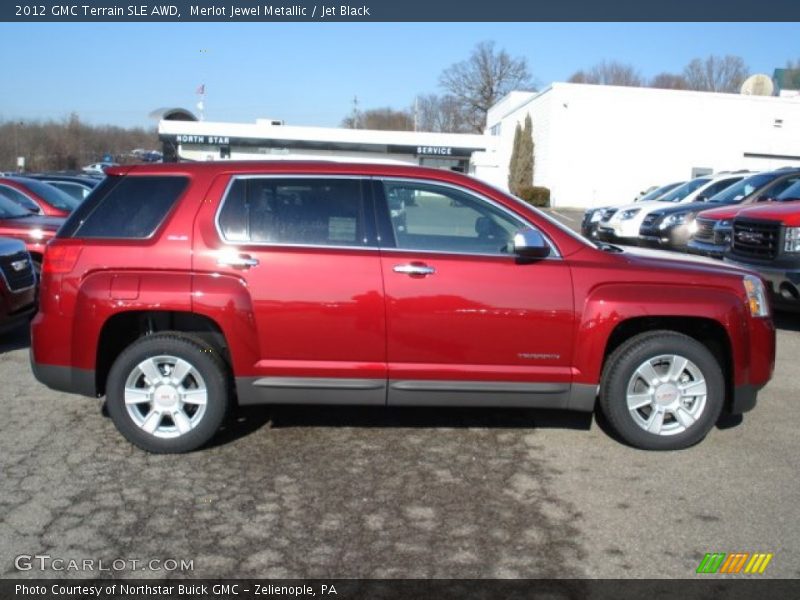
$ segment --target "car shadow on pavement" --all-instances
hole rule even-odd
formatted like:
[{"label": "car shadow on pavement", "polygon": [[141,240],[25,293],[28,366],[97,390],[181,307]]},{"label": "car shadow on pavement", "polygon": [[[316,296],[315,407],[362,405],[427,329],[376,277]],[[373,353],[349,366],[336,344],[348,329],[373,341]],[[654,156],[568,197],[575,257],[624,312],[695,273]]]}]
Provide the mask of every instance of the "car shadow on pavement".
[{"label": "car shadow on pavement", "polygon": [[490,428],[505,429],[559,429],[590,430],[592,425],[592,414],[558,410],[471,408],[448,408],[336,406],[287,405],[283,406],[257,406],[237,407],[225,425],[207,447],[224,446],[245,437],[266,426],[278,428],[320,427],[331,428],[344,427],[367,428]]},{"label": "car shadow on pavement", "polygon": [[800,331],[800,312],[775,312],[773,319],[775,325],[777,329],[788,331]]},{"label": "car shadow on pavement", "polygon": [[16,350],[27,348],[30,346],[30,331],[29,327],[24,326],[6,332],[0,333],[0,354]]}]

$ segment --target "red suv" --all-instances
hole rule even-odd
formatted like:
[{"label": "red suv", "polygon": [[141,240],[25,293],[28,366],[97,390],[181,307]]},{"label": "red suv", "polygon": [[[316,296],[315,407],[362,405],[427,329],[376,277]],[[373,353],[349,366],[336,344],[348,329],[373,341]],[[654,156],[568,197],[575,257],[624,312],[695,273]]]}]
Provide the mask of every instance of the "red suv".
[{"label": "red suv", "polygon": [[725,261],[756,271],[766,280],[774,299],[780,308],[788,308],[796,311],[800,306],[800,198],[794,201],[773,202],[739,211],[733,220],[731,245],[725,256]]},{"label": "red suv", "polygon": [[[774,369],[775,335],[761,278],[736,268],[651,257],[588,242],[526,204],[475,179],[447,171],[402,166],[280,162],[141,165],[108,169],[108,178],[78,207],[48,246],[43,265],[40,311],[33,321],[31,359],[36,378],[54,389],[105,397],[112,420],[127,439],[150,452],[187,452],[211,440],[232,404],[273,403],[521,407],[543,407],[592,411],[597,403],[616,432],[631,445],[649,449],[680,449],[702,440],[724,409],[736,413],[751,409]],[[389,198],[406,198],[399,209]]]}]

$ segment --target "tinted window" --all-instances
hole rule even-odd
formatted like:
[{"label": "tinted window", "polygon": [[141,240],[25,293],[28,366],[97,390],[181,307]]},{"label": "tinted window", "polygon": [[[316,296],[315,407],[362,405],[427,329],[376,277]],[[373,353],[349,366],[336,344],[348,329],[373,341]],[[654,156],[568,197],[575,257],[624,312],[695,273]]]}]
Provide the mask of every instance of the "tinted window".
[{"label": "tinted window", "polygon": [[762,187],[779,176],[773,173],[765,173],[751,176],[744,179],[718,193],[709,199],[709,202],[728,204],[738,203],[758,189]]},{"label": "tinted window", "polygon": [[696,190],[710,181],[708,178],[696,178],[679,186],[659,199],[659,201],[679,202]]},{"label": "tinted window", "polygon": [[361,195],[361,181],[356,179],[292,178],[234,178],[219,215],[219,225],[224,238],[231,242],[251,242],[285,244],[347,246],[358,246],[367,244],[364,228],[364,213]]},{"label": "tinted window", "polygon": [[29,215],[31,212],[40,213],[41,211],[38,205],[32,200],[22,193],[13,188],[4,185],[0,185],[0,190],[4,196],[12,200],[29,211]]},{"label": "tinted window", "polygon": [[742,180],[741,176],[736,178],[726,179],[718,181],[710,185],[702,191],[700,195],[706,198],[713,196],[726,189],[732,185]]},{"label": "tinted window", "polygon": [[384,181],[384,189],[397,248],[460,253],[501,254],[507,252],[507,244],[523,224],[492,205],[468,193],[440,185],[412,182]]},{"label": "tinted window", "polygon": [[648,193],[637,200],[641,202],[649,201],[653,201],[659,198],[665,194],[669,191],[675,188],[682,183],[672,183],[657,188]]},{"label": "tinted window", "polygon": [[27,180],[24,184],[27,188],[37,195],[53,207],[69,212],[78,206],[79,202],[64,192],[51,186],[50,184],[34,180]]},{"label": "tinted window", "polygon": [[800,199],[800,181],[796,181],[782,192],[777,196],[777,200],[795,200]]},{"label": "tinted window", "polygon": [[[0,218],[15,218],[29,216],[32,214],[17,203],[0,194]],[[4,189],[2,193],[6,193]]]},{"label": "tinted window", "polygon": [[71,215],[59,233],[60,237],[142,239],[150,237],[163,221],[187,185],[189,180],[185,177],[167,176],[129,176],[125,177],[108,177]]},{"label": "tinted window", "polygon": [[759,201],[770,199],[778,199],[782,198],[784,192],[792,188],[798,191],[794,186],[800,181],[800,175],[787,177],[776,182],[765,190],[760,197]]},{"label": "tinted window", "polygon": [[79,203],[87,196],[88,196],[91,190],[79,184],[75,183],[59,181],[48,181],[47,183],[52,186],[67,194]]}]

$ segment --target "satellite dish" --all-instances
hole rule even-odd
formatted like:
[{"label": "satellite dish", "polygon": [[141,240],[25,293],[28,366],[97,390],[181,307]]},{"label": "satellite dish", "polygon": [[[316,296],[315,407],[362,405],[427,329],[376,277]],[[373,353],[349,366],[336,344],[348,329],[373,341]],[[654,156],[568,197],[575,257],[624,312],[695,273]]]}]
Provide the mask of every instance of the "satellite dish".
[{"label": "satellite dish", "polygon": [[774,85],[772,80],[767,74],[756,74],[747,78],[742,85],[740,91],[741,95],[766,96],[772,96],[774,92]]}]

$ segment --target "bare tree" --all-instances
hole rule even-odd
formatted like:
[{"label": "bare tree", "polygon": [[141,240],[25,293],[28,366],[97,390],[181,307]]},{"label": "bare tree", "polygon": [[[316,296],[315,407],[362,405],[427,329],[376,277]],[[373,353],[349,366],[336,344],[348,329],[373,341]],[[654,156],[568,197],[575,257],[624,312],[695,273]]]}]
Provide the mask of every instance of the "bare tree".
[{"label": "bare tree", "polygon": [[415,105],[417,116],[417,128],[422,131],[426,131],[450,133],[461,133],[471,131],[457,99],[450,95],[441,96],[434,94],[418,96]]},{"label": "bare tree", "polygon": [[682,75],[663,72],[657,75],[652,79],[649,85],[653,88],[667,89],[680,90],[684,90],[688,89],[688,84]]},{"label": "bare tree", "polygon": [[583,70],[576,71],[567,81],[574,83],[580,83],[639,87],[644,84],[643,78],[633,66],[615,61],[608,62],[604,61],[585,71]]},{"label": "bare tree", "polygon": [[471,130],[479,133],[484,131],[488,109],[510,91],[532,89],[532,83],[526,59],[522,57],[513,58],[504,50],[496,50],[494,42],[484,41],[477,45],[468,59],[454,64],[441,73],[439,80],[441,87],[456,99]]},{"label": "bare tree", "polygon": [[73,169],[99,160],[106,154],[111,154],[117,162],[129,162],[135,160],[129,153],[135,148],[158,148],[158,138],[155,130],[147,130],[140,128],[125,129],[109,125],[93,126],[82,122],[77,114],[73,113],[61,121],[27,121],[17,120],[0,122],[0,170],[16,170],[16,159],[19,155],[25,158],[27,171]]},{"label": "bare tree", "polygon": [[346,128],[356,128],[380,130],[413,131],[414,127],[414,122],[413,117],[409,112],[397,110],[387,107],[383,108],[371,109],[357,115],[352,115],[343,119],[342,126]]},{"label": "bare tree", "polygon": [[685,67],[683,75],[690,90],[730,93],[738,93],[749,72],[748,68],[742,58],[738,56],[728,55],[722,57],[711,55],[704,59],[695,58]]}]

